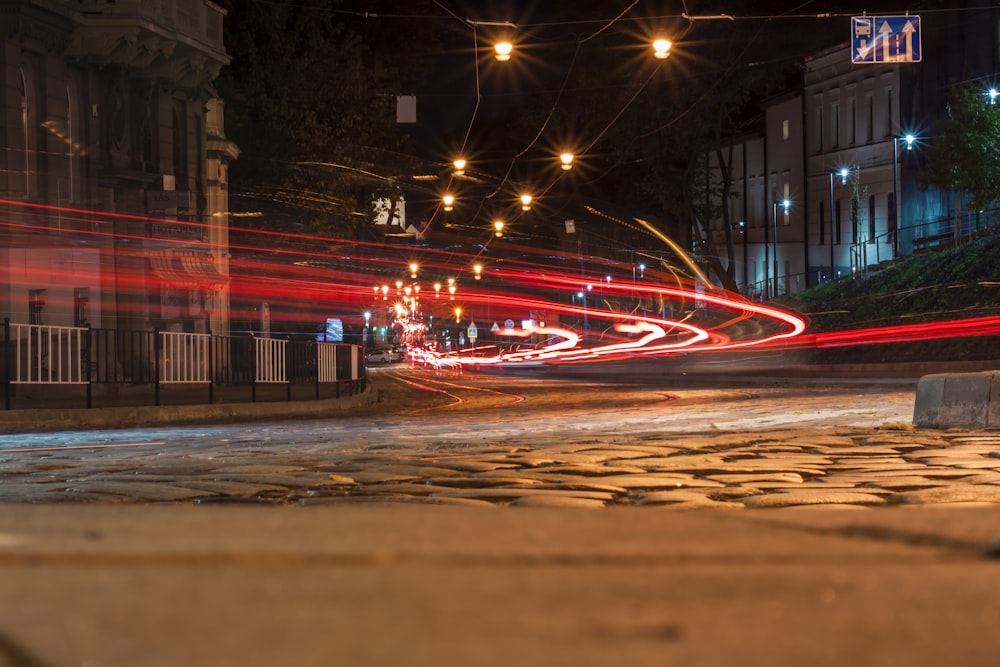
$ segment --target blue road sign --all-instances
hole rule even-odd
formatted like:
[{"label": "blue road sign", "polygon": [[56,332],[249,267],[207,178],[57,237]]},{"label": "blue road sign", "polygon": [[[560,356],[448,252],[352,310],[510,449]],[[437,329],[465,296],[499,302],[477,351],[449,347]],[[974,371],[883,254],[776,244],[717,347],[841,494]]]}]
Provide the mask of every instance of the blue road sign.
[{"label": "blue road sign", "polygon": [[921,37],[919,16],[862,16],[852,18],[851,28],[852,36],[852,62],[856,64],[889,63],[908,63],[921,61]]}]

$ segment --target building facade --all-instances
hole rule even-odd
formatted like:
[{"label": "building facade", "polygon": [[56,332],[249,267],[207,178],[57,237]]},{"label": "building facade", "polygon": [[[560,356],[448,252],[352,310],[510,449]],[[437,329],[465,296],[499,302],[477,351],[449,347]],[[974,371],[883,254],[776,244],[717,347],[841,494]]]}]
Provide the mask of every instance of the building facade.
[{"label": "building facade", "polygon": [[227,166],[239,153],[225,137],[222,106],[211,84],[228,60],[222,42],[223,9],[206,0],[0,0],[0,130],[4,145],[0,157],[0,197],[2,201],[0,303],[3,317],[22,323],[128,329],[226,332],[228,328],[228,227]]},{"label": "building facade", "polygon": [[[964,195],[921,186],[917,177],[924,163],[922,149],[934,140],[935,129],[946,117],[948,92],[952,86],[981,83],[985,92],[1000,85],[1000,8],[968,10],[956,7],[953,14],[936,15],[923,23],[922,62],[853,64],[848,42],[820,52],[804,60],[799,86],[765,102],[757,129],[734,140],[730,201],[716,203],[730,207],[730,219],[739,223],[736,278],[743,292],[760,299],[795,292],[826,281],[868,269],[929,246],[960,239],[992,225],[997,211],[970,211]],[[714,155],[709,155],[709,166],[717,176],[721,173]],[[719,241],[724,231],[718,223],[713,230]]]}]

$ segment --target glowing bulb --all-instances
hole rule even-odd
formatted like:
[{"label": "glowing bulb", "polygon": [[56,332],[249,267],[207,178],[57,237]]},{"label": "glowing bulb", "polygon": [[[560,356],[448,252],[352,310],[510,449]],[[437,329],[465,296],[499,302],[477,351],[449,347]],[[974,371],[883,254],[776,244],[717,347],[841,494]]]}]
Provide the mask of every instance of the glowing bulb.
[{"label": "glowing bulb", "polygon": [[509,41],[501,41],[494,45],[495,55],[496,59],[501,62],[505,62],[510,60],[513,46]]},{"label": "glowing bulb", "polygon": [[669,40],[663,39],[658,39],[653,42],[654,56],[658,59],[666,59],[669,55],[672,44]]},{"label": "glowing bulb", "polygon": [[564,170],[569,170],[572,168],[572,164],[574,160],[574,154],[566,152],[561,154],[559,158],[561,163],[561,168]]}]

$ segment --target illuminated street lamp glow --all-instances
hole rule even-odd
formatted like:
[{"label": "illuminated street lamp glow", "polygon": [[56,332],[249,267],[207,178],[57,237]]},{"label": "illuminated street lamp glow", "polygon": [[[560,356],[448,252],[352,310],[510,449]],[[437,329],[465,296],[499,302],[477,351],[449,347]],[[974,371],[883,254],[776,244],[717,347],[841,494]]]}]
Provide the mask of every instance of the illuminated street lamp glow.
[{"label": "illuminated street lamp glow", "polygon": [[995,88],[991,88],[988,92],[991,104],[996,104],[996,100],[1000,92]]},{"label": "illuminated street lamp glow", "polygon": [[[912,134],[907,134],[903,137],[906,144],[906,150],[912,150],[913,144],[915,141],[915,136]],[[995,91],[991,91],[991,94]]]},{"label": "illuminated street lamp glow", "polygon": [[502,237],[505,224],[502,220],[496,220],[493,224],[495,235],[497,237]]},{"label": "illuminated street lamp glow", "polygon": [[522,194],[520,197],[522,211],[526,211],[530,210],[533,199],[532,195],[528,194]]},{"label": "illuminated street lamp glow", "polygon": [[459,322],[461,317],[462,312],[462,308],[460,307],[455,307],[455,310],[454,308],[456,322]]},{"label": "illuminated street lamp glow", "polygon": [[416,262],[409,264],[409,267],[411,278],[416,278],[419,266]]},{"label": "illuminated street lamp glow", "polygon": [[559,157],[561,164],[561,168],[564,170],[569,170],[572,168],[572,164],[574,160],[574,156],[572,153],[564,152]]},{"label": "illuminated street lamp glow", "polygon": [[445,211],[452,211],[454,206],[455,198],[452,194],[445,194],[442,199],[443,203],[443,207]]},{"label": "illuminated street lamp glow", "polygon": [[513,45],[508,41],[504,40],[499,42],[494,45],[495,55],[496,60],[503,62],[510,61]]},{"label": "illuminated street lamp glow", "polygon": [[482,268],[483,269],[482,265],[477,263],[473,265],[474,276],[476,280],[481,279]]},{"label": "illuminated street lamp glow", "polygon": [[464,175],[467,162],[464,158],[458,158],[453,161],[454,171],[455,175],[460,176]]},{"label": "illuminated street lamp glow", "polygon": [[663,39],[658,39],[653,42],[654,56],[658,59],[665,59],[670,55],[670,51],[672,44],[669,40]]},{"label": "illuminated street lamp glow", "polygon": [[847,181],[847,177],[849,173],[849,169],[845,168],[841,168],[838,172],[841,178],[842,185],[846,185]]}]

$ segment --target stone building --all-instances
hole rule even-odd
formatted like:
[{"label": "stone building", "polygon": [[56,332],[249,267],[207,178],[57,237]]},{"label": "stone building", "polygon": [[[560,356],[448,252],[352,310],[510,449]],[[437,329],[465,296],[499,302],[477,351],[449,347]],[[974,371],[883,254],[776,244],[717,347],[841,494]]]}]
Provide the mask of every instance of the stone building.
[{"label": "stone building", "polygon": [[[965,195],[920,186],[918,176],[924,164],[924,148],[934,141],[935,130],[945,117],[949,89],[955,85],[981,84],[988,104],[987,89],[1000,87],[1000,8],[965,7],[966,3],[950,3],[948,12],[929,15],[922,25],[922,59],[854,64],[849,41],[818,52],[803,60],[799,84],[762,104],[761,121],[754,130],[734,139],[731,164],[722,171],[712,153],[707,157],[716,182],[724,171],[730,174],[731,195],[727,203],[737,245],[735,274],[742,292],[761,299],[796,291],[876,266],[935,244],[960,241],[994,224],[998,211],[970,211]],[[721,215],[712,228],[718,242],[725,236]],[[787,214],[780,202],[789,202]]]},{"label": "stone building", "polygon": [[227,167],[239,152],[225,137],[222,106],[212,83],[228,60],[223,44],[223,9],[207,0],[0,0],[0,134],[3,138],[0,159],[0,315],[20,323],[149,330],[227,331],[229,315]]}]

